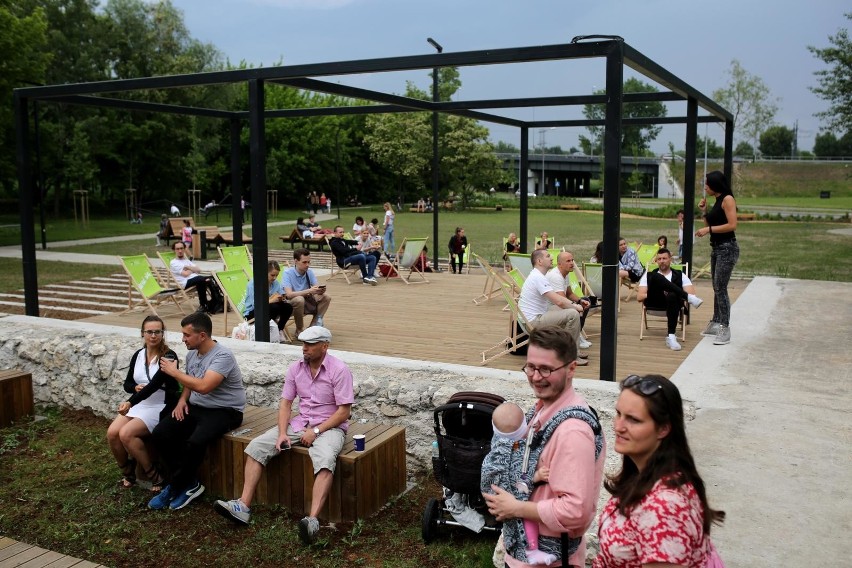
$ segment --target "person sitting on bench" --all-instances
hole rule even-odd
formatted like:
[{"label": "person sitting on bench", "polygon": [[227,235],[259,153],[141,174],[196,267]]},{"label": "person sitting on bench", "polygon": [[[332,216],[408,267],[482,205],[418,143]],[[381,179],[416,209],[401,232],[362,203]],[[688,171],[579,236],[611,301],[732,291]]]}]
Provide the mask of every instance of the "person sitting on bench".
[{"label": "person sitting on bench", "polygon": [[[243,486],[239,499],[227,501],[217,500],[214,507],[218,513],[240,524],[248,525],[251,513],[250,507],[264,468],[270,459],[291,448],[292,442],[307,447],[315,474],[309,515],[299,521],[299,536],[306,545],[313,542],[319,529],[318,515],[325,504],[331,489],[337,458],[344,444],[354,397],[352,373],[343,361],[327,353],[332,334],[325,327],[313,326],[301,333],[298,338],[303,342],[303,358],[292,363],[286,371],[279,409],[278,424],[251,441],[244,451],[247,455]],[[299,396],[299,414],[291,417],[293,402]]]}]

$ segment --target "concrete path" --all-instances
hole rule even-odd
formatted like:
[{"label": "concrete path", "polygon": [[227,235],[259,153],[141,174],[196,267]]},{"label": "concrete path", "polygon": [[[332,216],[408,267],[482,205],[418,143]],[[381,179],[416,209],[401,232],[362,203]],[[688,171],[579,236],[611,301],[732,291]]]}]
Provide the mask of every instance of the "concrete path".
[{"label": "concrete path", "polygon": [[[756,277],[734,305],[731,326],[733,338],[729,346],[713,346],[711,338],[704,338],[673,376],[684,397],[697,403],[697,416],[688,426],[690,443],[707,486],[712,506],[725,510],[728,516],[724,525],[713,529],[713,537],[728,567],[852,566],[852,421],[852,299],[852,283],[805,281]],[[693,317],[696,323],[706,321],[703,309]],[[712,309],[712,299],[705,306]]]}]

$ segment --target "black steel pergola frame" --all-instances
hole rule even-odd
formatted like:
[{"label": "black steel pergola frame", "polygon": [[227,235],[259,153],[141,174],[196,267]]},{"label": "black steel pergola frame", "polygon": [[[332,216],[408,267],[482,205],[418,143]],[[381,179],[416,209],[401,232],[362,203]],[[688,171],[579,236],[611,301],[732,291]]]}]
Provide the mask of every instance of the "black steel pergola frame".
[{"label": "black steel pergola frame", "polygon": [[[715,102],[620,39],[540,46],[433,54],[235,70],[75,84],[19,88],[13,91],[21,210],[22,252],[26,315],[39,316],[34,217],[33,174],[30,155],[29,105],[38,101],[226,119],[230,121],[231,145],[231,176],[233,200],[233,233],[238,243],[242,230],[239,206],[242,195],[239,148],[242,122],[249,122],[250,195],[253,227],[266,226],[265,120],[271,118],[326,116],[404,112],[425,112],[454,114],[485,122],[517,127],[520,132],[520,172],[529,170],[529,132],[531,128],[603,126],[604,174],[603,221],[604,264],[600,380],[614,380],[617,345],[617,307],[619,288],[617,247],[620,231],[620,182],[622,125],[686,124],[684,206],[684,261],[692,261],[696,166],[697,123],[718,122],[725,124],[724,173],[732,179],[733,115]],[[605,94],[597,95],[514,98],[468,101],[453,101],[421,100],[320,80],[325,77],[459,67],[569,60],[601,57],[605,62]],[[229,111],[104,97],[102,94],[235,83],[249,83],[248,111]],[[366,106],[264,110],[265,82],[378,103]],[[604,120],[554,120],[524,121],[478,110],[588,105],[605,104]],[[687,102],[686,116],[625,119],[622,113],[622,102]],[[624,65],[669,90],[655,93],[627,94],[623,92]],[[262,230],[253,232],[254,281],[265,282],[269,247],[267,232]],[[258,322],[270,319],[266,289],[255,286],[255,311]],[[524,248],[528,241],[527,192],[520,188],[520,234]],[[258,340],[268,340],[268,326],[257,326]],[[437,202],[433,229],[437,233]],[[699,106],[707,113],[699,117]],[[433,248],[437,259],[437,243]]]}]

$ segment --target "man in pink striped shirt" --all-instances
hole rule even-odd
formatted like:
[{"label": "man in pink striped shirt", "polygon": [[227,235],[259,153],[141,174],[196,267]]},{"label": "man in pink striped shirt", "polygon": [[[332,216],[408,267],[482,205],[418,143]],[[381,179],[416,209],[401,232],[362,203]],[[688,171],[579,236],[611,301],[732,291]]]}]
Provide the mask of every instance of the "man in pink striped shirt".
[{"label": "man in pink striped shirt", "polygon": [[[290,448],[291,443],[298,443],[308,448],[315,474],[310,513],[299,522],[300,537],[306,545],[313,542],[319,529],[318,515],[326,502],[332,483],[337,457],[343,446],[352,404],[354,400],[352,374],[343,361],[327,353],[332,333],[323,326],[311,326],[297,337],[303,344],[303,359],[292,363],[286,373],[282,392],[277,425],[250,442],[246,449],[245,482],[239,499],[216,502],[215,509],[225,517],[245,525],[249,524],[251,504],[264,467],[271,458]],[[299,396],[299,414],[292,416],[292,404]]]},{"label": "man in pink striped shirt", "polygon": [[[585,566],[585,543],[583,536],[593,520],[600,492],[606,453],[605,442],[598,425],[596,434],[589,422],[579,419],[564,419],[555,426],[549,423],[557,414],[566,409],[589,411],[587,403],[573,388],[577,347],[571,335],[561,327],[543,325],[531,332],[526,364],[523,368],[537,401],[529,427],[537,432],[550,432],[534,466],[526,476],[532,480],[534,472],[543,468],[549,468],[548,482],[533,487],[528,501],[516,498],[511,491],[492,485],[492,493],[483,493],[490,512],[499,520],[504,522],[504,534],[513,519],[528,519],[539,523],[539,547],[558,553],[560,541],[572,543],[568,550],[569,566],[580,567]],[[532,566],[514,556],[507,544],[506,565],[512,568]],[[550,566],[562,566],[558,560]],[[560,537],[566,533],[568,542]],[[590,418],[596,425],[598,420]]]}]

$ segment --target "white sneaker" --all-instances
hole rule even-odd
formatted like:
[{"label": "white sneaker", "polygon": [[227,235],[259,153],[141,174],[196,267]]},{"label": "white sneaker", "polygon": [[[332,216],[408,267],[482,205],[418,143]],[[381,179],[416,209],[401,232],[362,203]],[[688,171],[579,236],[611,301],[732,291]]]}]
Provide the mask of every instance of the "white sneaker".
[{"label": "white sneaker", "polygon": [[227,501],[217,500],[215,503],[214,508],[219,514],[234,521],[244,525],[248,525],[251,517],[250,509],[244,505],[238,500],[233,500]]},{"label": "white sneaker", "polygon": [[688,294],[688,298],[687,300],[689,304],[696,308],[698,308],[703,304],[703,300],[695,295],[693,294]]},{"label": "white sneaker", "polygon": [[313,517],[305,517],[300,520],[298,525],[300,538],[304,544],[309,545],[313,543],[319,530],[319,523],[317,518]]},{"label": "white sneaker", "polygon": [[593,344],[585,338],[584,337],[580,337],[578,344],[578,348],[582,349],[586,349],[591,348]]},{"label": "white sneaker", "polygon": [[682,349],[681,345],[678,342],[674,334],[669,334],[666,338],[666,343],[667,347],[674,351],[678,351]]}]

